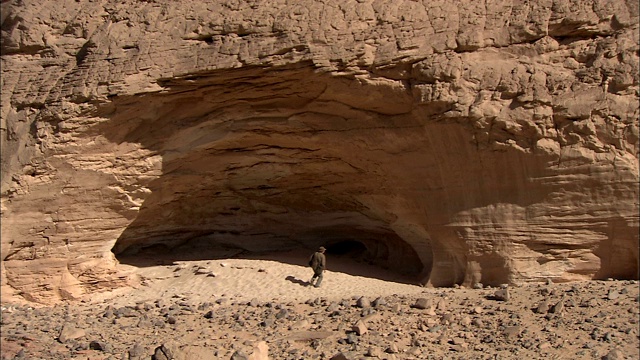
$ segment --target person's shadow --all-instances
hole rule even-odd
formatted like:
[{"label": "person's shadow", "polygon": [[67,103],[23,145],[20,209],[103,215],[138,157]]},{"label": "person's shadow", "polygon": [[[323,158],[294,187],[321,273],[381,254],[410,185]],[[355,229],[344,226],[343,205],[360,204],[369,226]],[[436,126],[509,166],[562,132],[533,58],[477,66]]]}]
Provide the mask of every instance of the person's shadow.
[{"label": "person's shadow", "polygon": [[297,284],[305,287],[310,285],[311,284],[306,281],[304,281],[296,278],[290,275],[285,278],[285,279],[295,284]]}]

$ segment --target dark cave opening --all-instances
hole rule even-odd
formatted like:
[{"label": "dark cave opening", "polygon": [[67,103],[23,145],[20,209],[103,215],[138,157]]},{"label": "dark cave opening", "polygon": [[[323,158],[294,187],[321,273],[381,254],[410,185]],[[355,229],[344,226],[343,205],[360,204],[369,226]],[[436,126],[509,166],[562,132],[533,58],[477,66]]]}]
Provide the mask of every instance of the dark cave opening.
[{"label": "dark cave opening", "polygon": [[327,255],[347,256],[355,258],[358,258],[364,255],[367,249],[365,245],[359,241],[351,240],[347,240],[325,244]]},{"label": "dark cave opening", "polygon": [[[245,259],[270,260],[308,267],[308,258],[320,245],[326,248],[328,270],[345,273],[356,276],[371,277],[389,281],[418,284],[423,270],[432,264],[423,264],[413,248],[391,230],[367,229],[357,226],[342,225],[335,227],[316,227],[295,235],[288,234],[249,236],[242,232],[219,231],[208,233],[189,233],[157,234],[147,233],[139,240],[127,239],[130,246],[111,249],[120,263],[141,267],[173,264],[177,261],[188,261],[230,259]],[[296,238],[295,242],[287,242],[292,238]]]}]

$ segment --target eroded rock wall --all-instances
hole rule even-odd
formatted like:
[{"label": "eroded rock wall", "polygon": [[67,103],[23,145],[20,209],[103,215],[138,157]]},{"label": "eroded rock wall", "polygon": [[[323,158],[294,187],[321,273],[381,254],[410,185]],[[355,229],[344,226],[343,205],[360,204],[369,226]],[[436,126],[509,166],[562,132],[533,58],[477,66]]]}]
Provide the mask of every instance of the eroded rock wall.
[{"label": "eroded rock wall", "polygon": [[261,251],[354,241],[365,244],[367,258],[393,270],[414,274],[417,281],[438,286],[461,284],[638,277],[638,6],[636,1],[335,1],[11,1],[2,3],[2,291],[44,303],[122,285],[126,280],[115,273],[116,254],[132,254],[149,249],[209,249],[225,246]]}]

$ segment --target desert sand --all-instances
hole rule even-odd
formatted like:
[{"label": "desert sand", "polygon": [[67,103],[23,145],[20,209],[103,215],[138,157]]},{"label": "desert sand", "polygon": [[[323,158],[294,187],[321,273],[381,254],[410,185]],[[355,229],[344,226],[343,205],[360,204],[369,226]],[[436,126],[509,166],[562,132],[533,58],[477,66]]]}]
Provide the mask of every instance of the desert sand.
[{"label": "desert sand", "polygon": [[133,265],[121,264],[120,271],[139,278],[141,287],[120,289],[114,292],[90,295],[85,300],[108,300],[115,305],[148,301],[180,295],[197,302],[211,301],[221,297],[240,302],[255,299],[262,302],[273,301],[288,302],[292,301],[301,302],[318,297],[335,300],[356,296],[376,297],[397,294],[417,294],[425,291],[423,287],[411,283],[411,279],[373,265],[355,261],[347,256],[329,256],[327,267],[321,287],[317,288],[307,285],[314,272],[306,264],[311,252],[299,251],[283,252],[213,260],[198,260],[136,259]]}]

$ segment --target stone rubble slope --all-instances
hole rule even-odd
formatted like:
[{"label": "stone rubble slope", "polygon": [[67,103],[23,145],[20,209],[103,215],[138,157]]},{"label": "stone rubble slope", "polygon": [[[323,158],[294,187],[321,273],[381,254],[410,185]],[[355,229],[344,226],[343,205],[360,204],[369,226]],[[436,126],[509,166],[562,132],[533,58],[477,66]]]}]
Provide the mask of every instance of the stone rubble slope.
[{"label": "stone rubble slope", "polygon": [[[115,306],[107,302],[66,303],[50,307],[2,304],[2,359],[154,359],[158,360],[255,359],[517,359],[579,358],[584,359],[636,359],[640,351],[638,327],[639,315],[638,281],[612,281],[553,283],[500,288],[487,287],[426,289],[421,294],[396,294],[380,297],[355,296],[344,298],[313,297],[311,287],[308,301],[266,301],[229,298],[221,293],[204,302],[194,302],[187,296],[177,294],[156,300]],[[498,299],[494,294],[508,289],[509,300]]]}]

